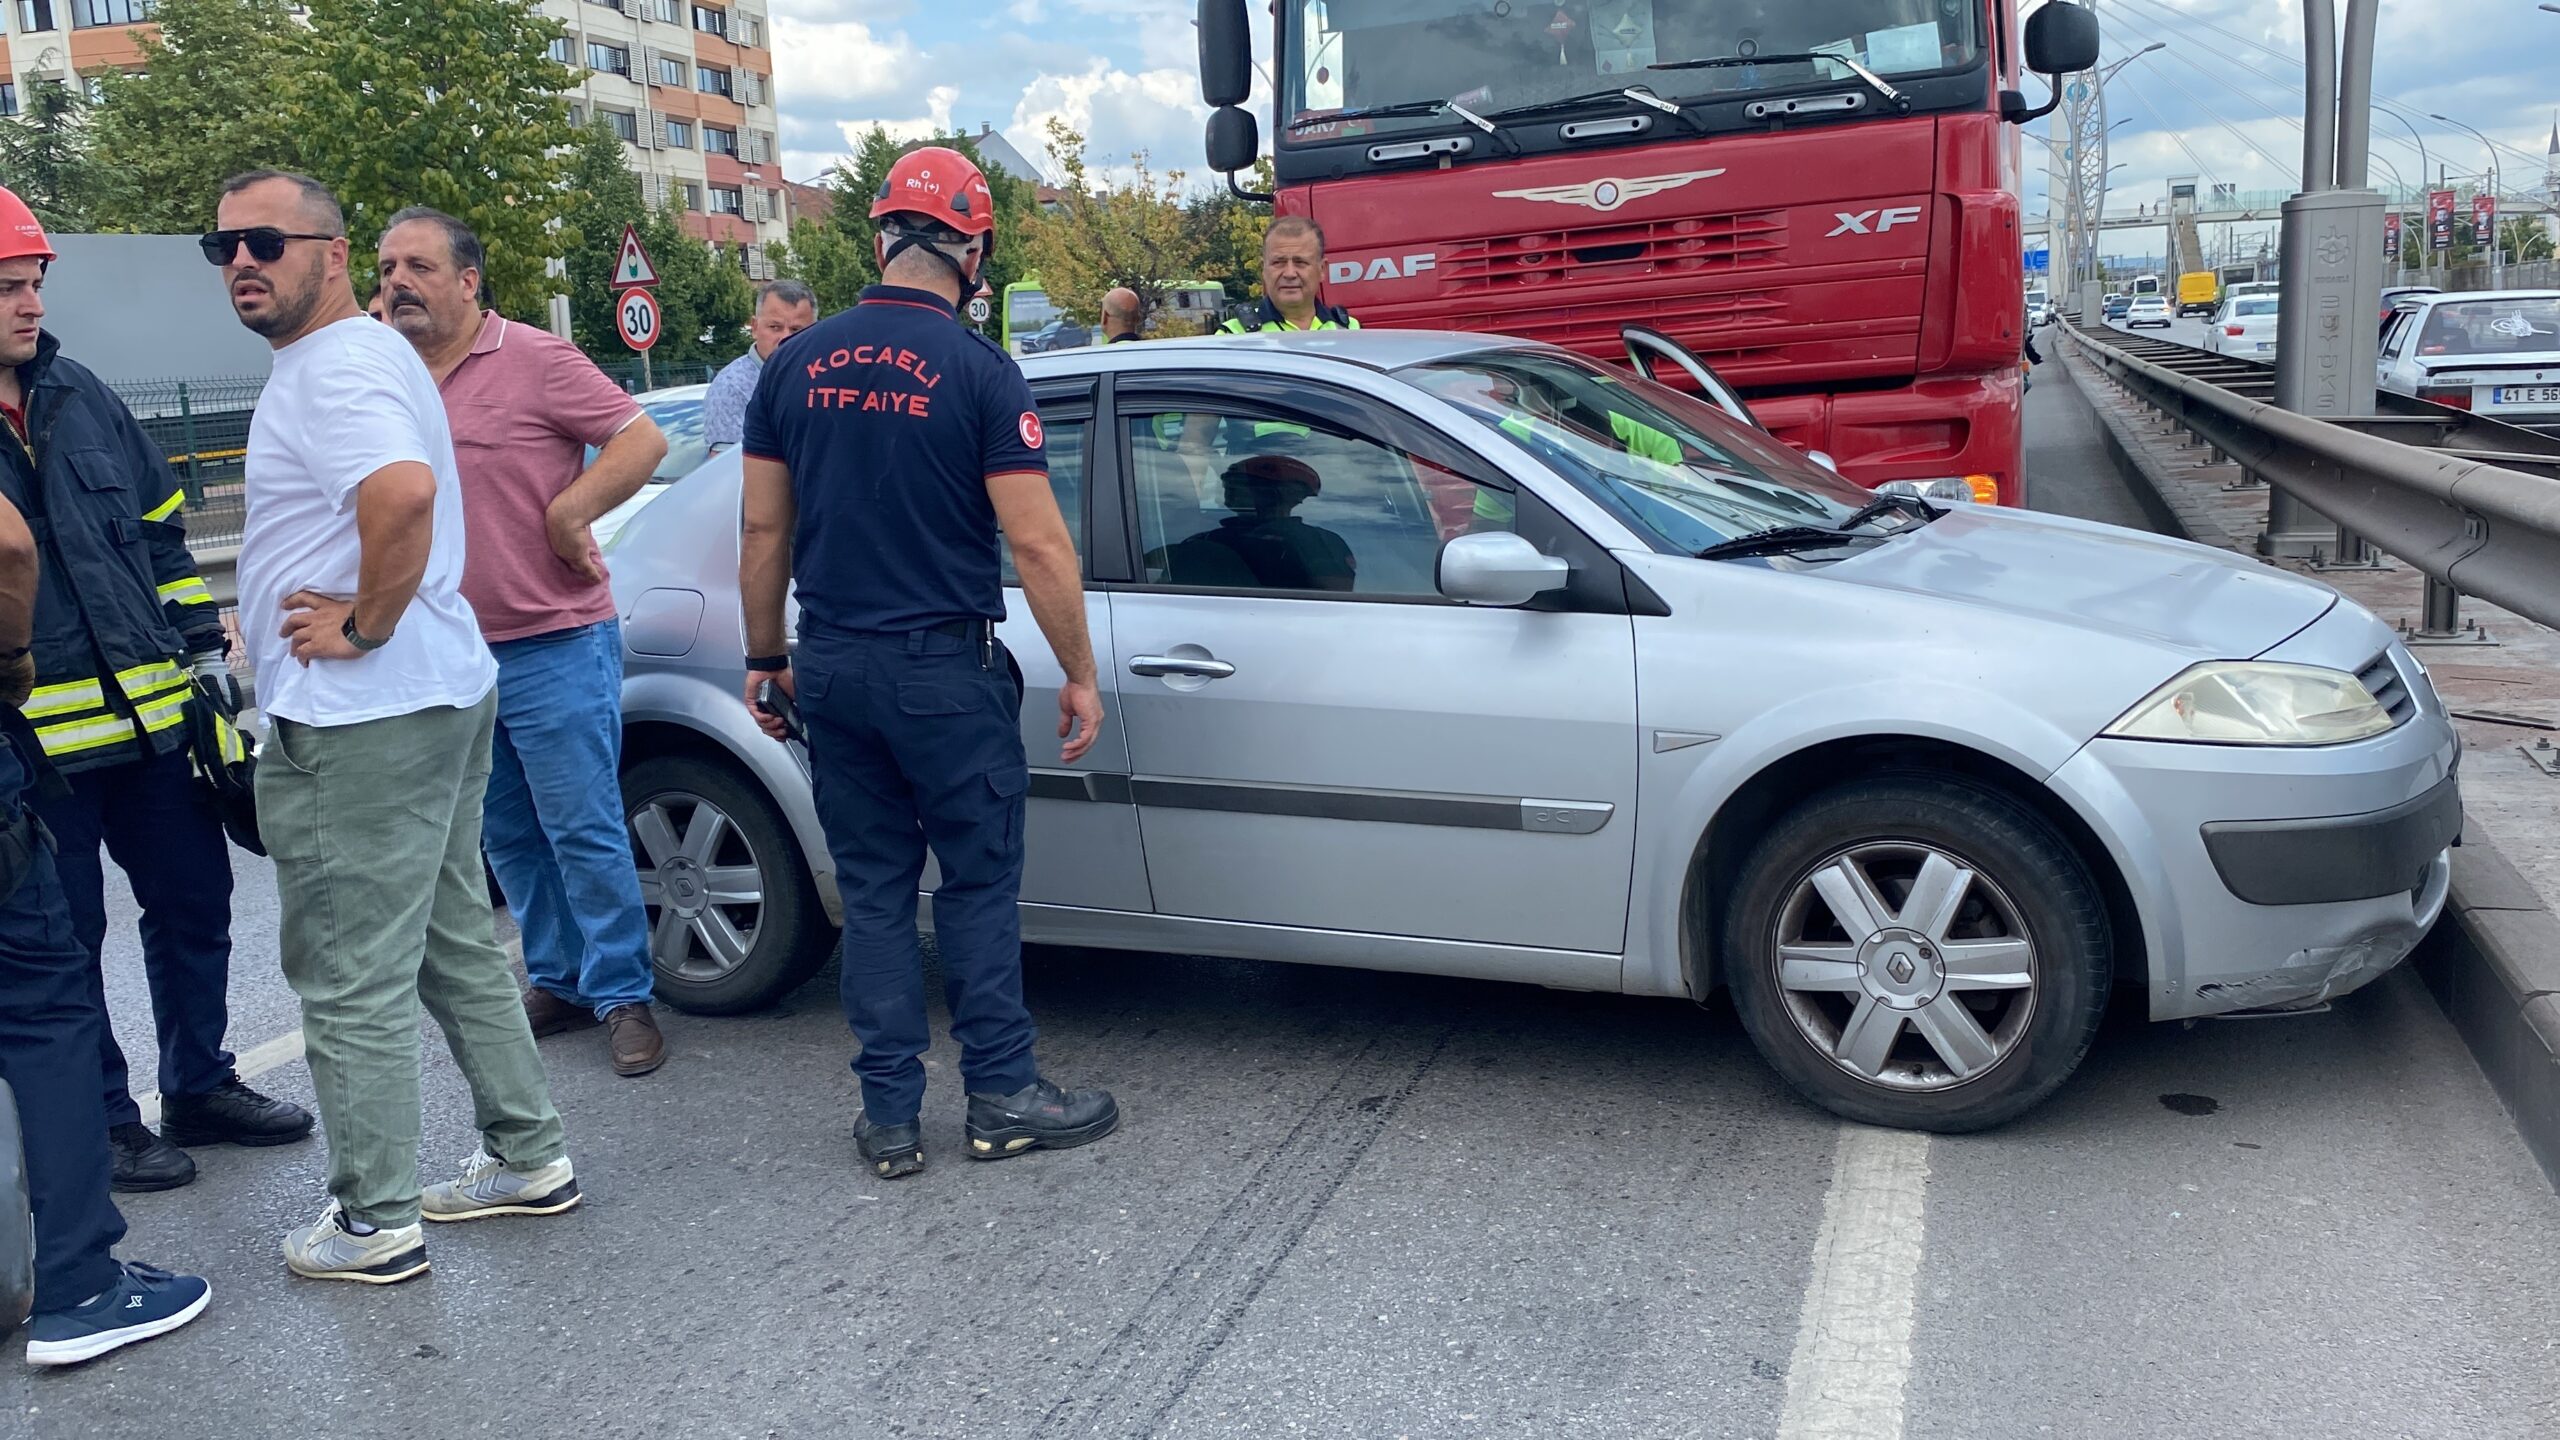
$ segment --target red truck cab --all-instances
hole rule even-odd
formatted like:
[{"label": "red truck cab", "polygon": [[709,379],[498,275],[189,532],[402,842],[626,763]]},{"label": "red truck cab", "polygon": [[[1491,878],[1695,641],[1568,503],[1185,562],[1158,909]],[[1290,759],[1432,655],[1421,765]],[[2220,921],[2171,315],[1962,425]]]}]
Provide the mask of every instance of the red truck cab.
[{"label": "red truck cab", "polygon": [[[2020,502],[2022,285],[2017,119],[2033,117],[2015,88],[2025,50],[2066,65],[2083,49],[2079,34],[2021,34],[2011,0],[1273,0],[1277,210],[1315,218],[1327,236],[1327,302],[1352,308],[1364,325],[1498,331],[1623,361],[1626,326],[1646,326],[1680,343],[1740,392],[1764,427],[1855,480],[1950,499]],[[1239,0],[1202,0],[1203,97],[1222,108],[1209,127],[1212,168],[1233,169],[1241,112],[1230,29],[1242,30]],[[2087,12],[2049,4],[2027,30],[2070,31]]]}]

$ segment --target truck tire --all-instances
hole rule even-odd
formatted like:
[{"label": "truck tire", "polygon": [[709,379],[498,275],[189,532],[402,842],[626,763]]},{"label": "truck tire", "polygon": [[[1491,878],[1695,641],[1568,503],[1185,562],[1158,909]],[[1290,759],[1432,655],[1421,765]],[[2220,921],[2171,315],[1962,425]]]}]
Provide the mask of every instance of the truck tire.
[{"label": "truck tire", "polygon": [[1890,1127],[1957,1133],[1998,1125],[2043,1101],[2071,1075],[2087,1052],[2108,998],[2112,968],[2110,933],[2098,887],[2073,845],[2033,811],[1990,786],[1943,775],[1894,772],[1854,780],[1809,798],[1776,822],[1744,861],[1726,898],[1720,964],[1746,1030],[1770,1065],[1807,1099],[1848,1119]]},{"label": "truck tire", "polygon": [[805,982],[825,961],[835,941],[804,856],[775,803],[756,786],[723,764],[690,755],[666,755],[639,761],[622,774],[622,796],[646,909],[656,997],[689,1014],[732,1015],[768,1006]]}]

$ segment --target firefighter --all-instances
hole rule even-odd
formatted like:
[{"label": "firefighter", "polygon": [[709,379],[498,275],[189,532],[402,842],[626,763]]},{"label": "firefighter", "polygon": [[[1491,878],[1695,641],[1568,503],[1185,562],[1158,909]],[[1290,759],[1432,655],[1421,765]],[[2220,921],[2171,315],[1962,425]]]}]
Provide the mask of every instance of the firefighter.
[{"label": "firefighter", "polygon": [[1322,304],[1319,295],[1324,267],[1324,237],[1317,223],[1303,216],[1284,216],[1272,222],[1263,239],[1261,269],[1264,298],[1243,314],[1226,320],[1219,333],[1236,334],[1360,328],[1359,321],[1344,308]]},{"label": "firefighter", "polygon": [[[999,540],[1008,541],[1029,605],[1064,673],[1057,732],[1070,765],[1094,743],[1103,715],[1073,540],[1050,487],[1041,420],[1020,370],[1002,348],[961,326],[954,307],[974,288],[994,240],[993,200],[980,170],[955,150],[927,146],[896,161],[870,209],[882,283],[782,346],[764,370],[745,419],[741,583],[747,645],[746,699],[771,737],[789,733],[783,696],[795,696],[806,726],[815,800],[843,900],[842,1001],[856,1037],[863,1107],[853,1130],[859,1157],[876,1177],[910,1175],[925,1165],[919,1120],[929,1033],[917,923],[918,884],[929,846],[942,870],[933,905],[937,944],[967,1098],[967,1154],[985,1160],[1100,1140],[1120,1118],[1108,1091],[1061,1089],[1039,1073],[1022,986],[1018,903],[1028,771],[1019,720],[1020,672],[994,632],[1004,613]],[[785,649],[784,595],[796,578],[801,615],[797,656]]]},{"label": "firefighter", "polygon": [[23,711],[46,758],[69,787],[35,807],[54,837],[74,933],[89,956],[89,988],[104,1009],[101,948],[107,931],[101,848],[124,870],[136,899],[159,1044],[160,1134],[143,1124],[112,1029],[101,1026],[100,1057],[115,1190],[173,1189],[194,1179],[196,1165],[180,1146],[226,1142],[259,1146],[294,1142],[311,1132],[312,1116],[243,1085],[225,1049],[232,879],[221,815],[190,769],[188,721],[199,683],[236,704],[220,610],[188,551],[178,512],[184,493],[160,450],[116,395],[42,330],[41,281],[56,255],[26,204],[0,188],[0,474],[0,492],[30,519],[42,556],[32,641],[37,681]]}]

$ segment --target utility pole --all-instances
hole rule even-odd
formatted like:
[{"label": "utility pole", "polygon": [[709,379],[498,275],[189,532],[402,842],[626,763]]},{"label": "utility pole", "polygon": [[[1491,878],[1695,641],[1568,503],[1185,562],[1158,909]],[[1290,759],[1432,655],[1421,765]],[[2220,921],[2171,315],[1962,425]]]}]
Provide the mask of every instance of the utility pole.
[{"label": "utility pole", "polygon": [[[2306,35],[2306,101],[2301,192],[2283,202],[2281,226],[2282,263],[2274,401],[2279,407],[2316,418],[2341,419],[2374,414],[2378,339],[2375,309],[2381,287],[2382,196],[2368,187],[2373,48],[2379,0],[2347,0],[2344,53],[2341,57],[2334,0],[2304,0]],[[2338,564],[2362,561],[2366,547],[2294,496],[2274,490],[2258,548],[2268,556],[2319,557]]]}]

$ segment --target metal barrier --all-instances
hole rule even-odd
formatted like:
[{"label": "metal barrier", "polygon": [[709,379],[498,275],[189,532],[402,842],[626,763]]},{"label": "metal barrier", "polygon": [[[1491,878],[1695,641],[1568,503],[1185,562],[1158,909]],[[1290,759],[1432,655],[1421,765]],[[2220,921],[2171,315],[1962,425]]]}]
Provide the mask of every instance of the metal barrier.
[{"label": "metal barrier", "polygon": [[2560,447],[2559,439],[2463,412],[2385,394],[2386,414],[2333,421],[2281,411],[2257,393],[2273,394],[2266,368],[2172,345],[2195,359],[2172,366],[2136,353],[2120,333],[2063,325],[2064,340],[2154,409],[2257,477],[2300,500],[2342,529],[2328,559],[2350,558],[2356,536],[2420,570],[2432,580],[2425,610],[2429,628],[2458,626],[2458,595],[2476,595],[2546,625],[2560,626]]}]

